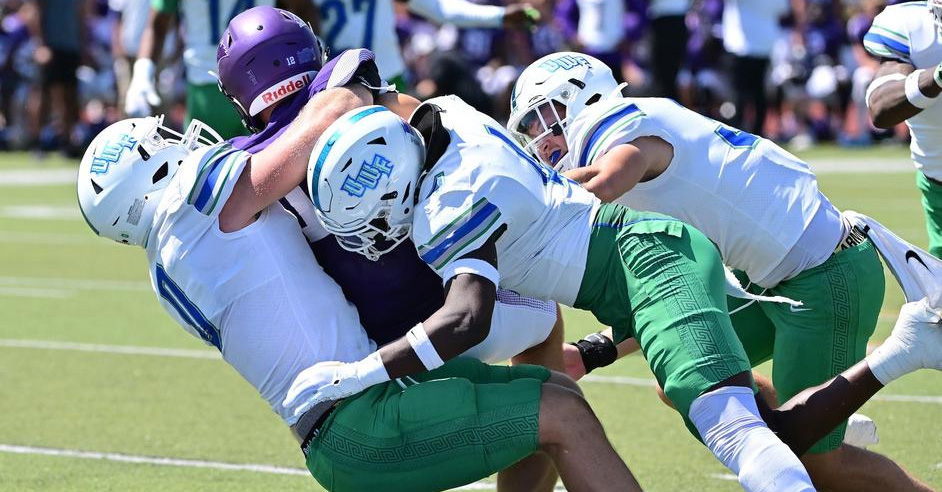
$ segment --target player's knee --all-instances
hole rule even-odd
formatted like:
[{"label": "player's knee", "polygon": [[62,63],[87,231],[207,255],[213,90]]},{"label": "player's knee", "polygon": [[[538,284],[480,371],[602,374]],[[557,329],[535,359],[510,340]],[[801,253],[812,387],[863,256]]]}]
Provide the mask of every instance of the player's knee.
[{"label": "player's knee", "polygon": [[656,383],[656,392],[658,396],[664,404],[672,408],[675,408],[673,404],[666,394],[663,389],[660,385]]},{"label": "player's knee", "polygon": [[689,418],[699,432],[704,443],[723,464],[736,473],[742,486],[748,491],[799,491],[814,490],[809,476],[799,460],[775,435],[761,419],[752,390],[748,387],[726,386],[702,395],[695,400],[691,406]]},{"label": "player's knee", "polygon": [[551,373],[550,377],[546,382],[546,383],[561,387],[573,392],[580,396],[583,396],[583,392],[579,386],[575,381],[565,374],[554,370]]},{"label": "player's knee", "polygon": [[564,443],[592,433],[601,431],[601,426],[587,402],[580,396],[569,389],[550,383],[544,383],[542,389],[539,418],[539,430],[541,446],[551,446]]}]

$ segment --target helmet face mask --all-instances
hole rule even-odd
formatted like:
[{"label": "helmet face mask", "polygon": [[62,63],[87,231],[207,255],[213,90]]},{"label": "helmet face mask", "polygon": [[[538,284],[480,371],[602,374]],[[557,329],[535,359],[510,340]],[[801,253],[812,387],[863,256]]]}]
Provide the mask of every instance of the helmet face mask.
[{"label": "helmet face mask", "polygon": [[349,111],[327,128],[315,146],[308,169],[308,186],[318,216],[326,230],[335,236],[340,246],[375,261],[410,237],[419,179],[426,150],[417,131],[389,110],[381,106],[370,106]]},{"label": "helmet face mask", "polygon": [[544,159],[539,150],[544,141],[553,137],[566,136],[569,120],[565,115],[565,108],[559,103],[554,100],[544,98],[535,102],[528,111],[522,112],[512,132],[516,139],[527,152],[545,164],[555,168],[567,157],[568,149],[558,149]]},{"label": "helmet face mask", "polygon": [[96,234],[124,244],[145,245],[152,225],[154,215],[164,191],[186,157],[193,151],[210,143],[217,134],[197,120],[190,124],[184,136],[162,125],[163,116],[153,117],[126,119],[113,124],[96,136],[84,155],[78,172],[77,189],[79,206],[85,220]]}]

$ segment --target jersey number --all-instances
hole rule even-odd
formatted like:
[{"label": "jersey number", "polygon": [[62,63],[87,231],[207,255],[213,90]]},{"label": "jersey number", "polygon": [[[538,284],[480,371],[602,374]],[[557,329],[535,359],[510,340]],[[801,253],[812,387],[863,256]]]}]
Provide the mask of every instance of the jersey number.
[{"label": "jersey number", "polygon": [[736,130],[723,124],[719,124],[715,131],[716,134],[732,147],[738,149],[750,149],[755,148],[759,141],[759,137],[750,133],[740,130]]},{"label": "jersey number", "polygon": [[208,0],[208,4],[210,21],[210,45],[214,45],[220,42],[221,30],[238,14],[254,6],[255,0],[236,0],[232,9],[224,19],[220,17],[220,0]]},{"label": "jersey number", "polygon": [[170,278],[162,265],[157,264],[155,270],[155,281],[159,296],[170,304],[182,319],[198,333],[200,337],[221,351],[219,331],[203,314],[200,310],[185,294],[174,281]]},{"label": "jersey number", "polygon": [[[341,48],[336,46],[336,40],[348,21],[348,16],[345,2],[341,0],[329,0],[322,3],[319,10],[323,21],[331,21],[330,27],[326,29],[325,42],[333,51],[340,52]],[[350,47],[372,49],[373,27],[377,0],[351,0],[352,11],[359,13],[365,11],[365,25],[363,29],[363,39],[360,46]]]}]

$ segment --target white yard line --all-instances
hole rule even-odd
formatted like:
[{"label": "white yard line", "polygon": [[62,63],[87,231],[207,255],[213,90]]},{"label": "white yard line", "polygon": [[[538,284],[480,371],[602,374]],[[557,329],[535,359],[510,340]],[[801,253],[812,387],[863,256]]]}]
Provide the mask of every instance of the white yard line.
[{"label": "white yard line", "polygon": [[30,168],[6,170],[0,171],[0,187],[7,186],[40,186],[57,185],[74,184],[77,178],[78,166],[74,168],[52,169],[28,169]]},{"label": "white yard line", "polygon": [[[0,339],[0,348],[16,348],[79,351],[120,354],[127,354],[206,359],[220,359],[218,352],[209,350],[187,349],[171,349],[167,348],[96,344],[20,339]],[[655,387],[655,380],[651,378],[644,378],[617,376],[588,375],[580,381],[595,384],[609,384],[642,387]],[[921,403],[942,405],[942,396],[878,394],[871,399],[875,401]]]},{"label": "white yard line", "polygon": [[20,205],[12,206],[0,207],[0,217],[5,218],[39,220],[74,220],[82,217],[77,205],[65,206],[39,205]]},{"label": "white yard line", "polygon": [[150,285],[146,282],[136,281],[81,279],[46,277],[18,277],[0,276],[0,287],[40,288],[53,289],[84,290],[129,291],[151,291]]},{"label": "white yard line", "polygon": [[[0,453],[53,456],[58,457],[100,460],[149,465],[236,471],[310,477],[310,473],[307,469],[284,467],[262,464],[242,463],[244,464],[209,461],[135,455],[54,448],[0,444]],[[461,491],[493,490],[495,484],[484,482],[477,482],[452,490]]]}]

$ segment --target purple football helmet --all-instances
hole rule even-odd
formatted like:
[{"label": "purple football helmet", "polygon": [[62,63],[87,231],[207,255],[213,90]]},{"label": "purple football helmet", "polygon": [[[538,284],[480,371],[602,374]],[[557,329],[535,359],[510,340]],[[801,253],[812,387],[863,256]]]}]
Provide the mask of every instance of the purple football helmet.
[{"label": "purple football helmet", "polygon": [[217,47],[217,60],[219,88],[234,104],[246,127],[253,132],[261,131],[265,125],[256,117],[261,111],[294,94],[310,84],[326,60],[326,53],[321,41],[314,33],[310,26],[291,12],[268,6],[258,6],[245,11],[232,18]]}]

